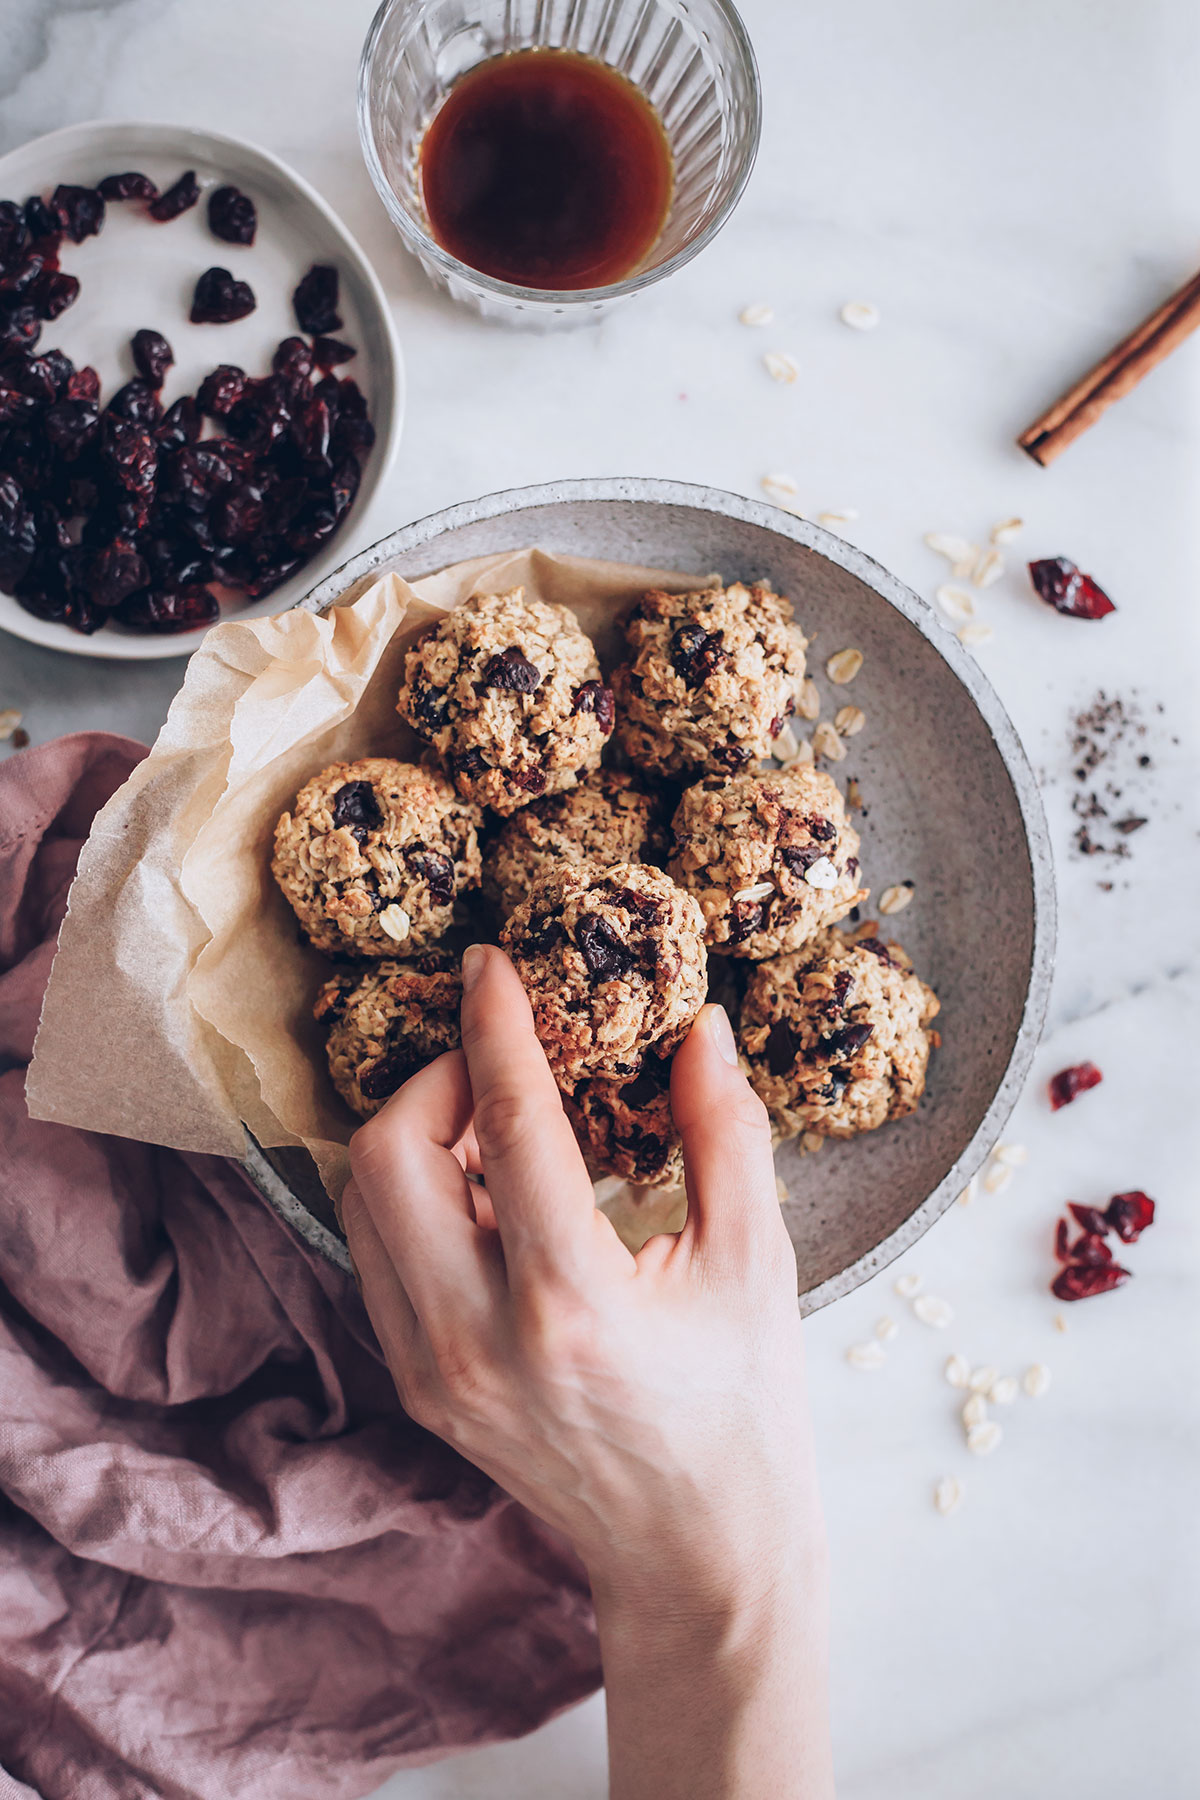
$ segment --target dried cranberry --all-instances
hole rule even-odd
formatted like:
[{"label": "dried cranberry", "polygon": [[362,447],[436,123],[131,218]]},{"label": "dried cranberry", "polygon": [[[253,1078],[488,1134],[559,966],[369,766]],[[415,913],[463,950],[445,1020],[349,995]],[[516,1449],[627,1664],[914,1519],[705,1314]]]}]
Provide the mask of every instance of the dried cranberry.
[{"label": "dried cranberry", "polygon": [[735,901],[731,903],[730,916],[729,941],[731,945],[742,943],[756,932],[762,928],[765,920],[764,906],[754,901]]},{"label": "dried cranberry", "polygon": [[617,978],[626,975],[634,965],[633,954],[611,925],[601,917],[589,914],[584,916],[576,927],[575,940],[594,982]]},{"label": "dried cranberry", "polygon": [[1061,1301],[1076,1301],[1115,1289],[1130,1279],[1131,1272],[1114,1262],[1100,1264],[1070,1264],[1062,1269],[1051,1284],[1051,1292]]},{"label": "dried cranberry", "polygon": [[341,328],[342,320],[337,311],[339,283],[338,271],[335,266],[313,264],[293,292],[293,307],[300,330],[311,336],[325,336]]},{"label": "dried cranberry", "polygon": [[361,479],[361,472],[357,461],[351,456],[340,461],[335,468],[330,480],[330,498],[335,512],[339,519],[349,508],[356,496]]},{"label": "dried cranberry", "polygon": [[118,616],[130,629],[144,633],[163,634],[196,629],[215,621],[219,615],[219,605],[211,591],[203,585],[190,585],[176,589],[160,590],[146,589],[130,597],[118,610]]},{"label": "dried cranberry", "polygon": [[218,365],[203,380],[197,392],[196,403],[201,413],[216,418],[226,418],[243,396],[250,381],[245,371],[235,365]]},{"label": "dried cranberry", "polygon": [[145,560],[128,541],[117,539],[91,557],[87,582],[89,594],[97,605],[106,608],[116,607],[131,594],[146,585],[149,579],[149,571]]},{"label": "dried cranberry", "polygon": [[697,624],[684,624],[676,630],[672,639],[672,660],[674,668],[689,687],[699,687],[727,657],[721,632],[709,634]]},{"label": "dried cranberry", "polygon": [[854,978],[852,972],[847,969],[841,969],[834,976],[834,990],[831,1010],[836,1013],[844,1009],[854,984]]},{"label": "dried cranberry", "polygon": [[314,359],[312,350],[302,337],[290,336],[278,344],[272,358],[272,368],[275,373],[306,381],[311,376]]},{"label": "dried cranberry", "polygon": [[1055,1255],[1059,1261],[1066,1262],[1070,1259],[1070,1231],[1066,1218],[1061,1218],[1056,1222],[1055,1235]]},{"label": "dried cranberry", "polygon": [[289,548],[307,557],[332,535],[337,526],[338,516],[331,505],[318,501],[304,506],[288,529],[286,539]]},{"label": "dried cranberry", "polygon": [[627,887],[614,887],[609,883],[615,901],[635,917],[647,922],[656,922],[662,917],[663,903],[652,896],[639,893]]},{"label": "dried cranberry", "polygon": [[155,440],[164,448],[175,448],[195,442],[199,438],[202,427],[202,421],[194,399],[185,395],[168,408],[155,428]]},{"label": "dried cranberry", "polygon": [[330,444],[330,417],[328,407],[321,400],[313,399],[302,405],[292,419],[292,435],[302,458],[307,462],[322,463],[327,460]]},{"label": "dried cranberry", "polygon": [[408,1045],[394,1049],[386,1053],[367,1068],[358,1078],[360,1092],[367,1100],[380,1100],[390,1097],[423,1063]]},{"label": "dried cranberry", "polygon": [[474,746],[453,756],[453,764],[456,772],[469,779],[478,777],[489,767],[480,750]]},{"label": "dried cranberry", "polygon": [[502,652],[492,656],[483,671],[481,686],[484,690],[494,688],[525,693],[535,692],[542,679],[540,671],[516,646],[510,646]]},{"label": "dried cranberry", "polygon": [[1032,562],[1028,566],[1032,584],[1042,599],[1061,613],[1071,616],[1095,620],[1115,611],[1115,605],[1091,577],[1083,574],[1073,562],[1063,557]]},{"label": "dried cranberry", "polygon": [[150,427],[157,424],[162,414],[161,402],[155,389],[148,380],[138,376],[130,380],[110,399],[106,411],[131,423]]},{"label": "dried cranberry", "polygon": [[175,361],[171,346],[161,334],[149,328],[144,328],[136,331],[131,344],[133,361],[140,375],[156,390],[162,387],[167,370]]},{"label": "dried cranberry", "polygon": [[130,171],[124,173],[107,176],[98,185],[98,191],[106,201],[123,201],[131,199],[153,202],[158,196],[158,187],[150,178],[138,172]]},{"label": "dried cranberry", "polygon": [[749,751],[739,745],[731,743],[713,747],[710,753],[713,760],[730,773],[734,773],[745,766],[751,760]]},{"label": "dried cranberry", "polygon": [[32,350],[40,338],[42,323],[34,304],[22,298],[14,297],[0,303],[0,346]]},{"label": "dried cranberry", "polygon": [[1052,1078],[1049,1084],[1050,1103],[1053,1110],[1058,1110],[1070,1103],[1081,1093],[1098,1085],[1103,1080],[1101,1071],[1089,1060],[1062,1070]]},{"label": "dried cranberry", "polygon": [[214,510],[212,523],[215,537],[222,544],[248,544],[261,535],[265,520],[265,511],[260,490],[250,484],[239,483],[221,495]]},{"label": "dried cranberry", "polygon": [[356,780],[342,785],[335,794],[332,815],[335,829],[356,827],[364,830],[364,837],[359,842],[365,841],[365,831],[379,828],[383,822],[383,815],[375,790],[368,780]]},{"label": "dried cranberry", "polygon": [[527,953],[541,955],[556,947],[566,936],[558,915],[541,915],[531,919],[525,935],[524,946]]},{"label": "dried cranberry", "polygon": [[61,241],[62,223],[58,215],[47,202],[39,196],[31,196],[24,206],[24,220],[30,241],[40,246],[46,245],[56,248]]},{"label": "dried cranberry", "polygon": [[374,425],[368,420],[344,415],[335,418],[331,433],[330,453],[334,460],[345,456],[364,457],[375,443],[376,433]]},{"label": "dried cranberry", "polygon": [[861,1050],[873,1033],[874,1025],[867,1023],[858,1023],[840,1028],[824,1036],[820,1041],[820,1050],[830,1057],[847,1058]]},{"label": "dried cranberry", "polygon": [[590,681],[581,685],[575,692],[572,703],[572,711],[576,713],[593,713],[604,736],[611,734],[615,721],[615,707],[613,691],[600,681]]},{"label": "dried cranberry", "polygon": [[89,365],[85,365],[72,373],[68,380],[64,397],[73,400],[98,400],[100,392],[100,381],[97,371]]},{"label": "dried cranberry", "polygon": [[1094,1234],[1103,1237],[1109,1229],[1109,1225],[1103,1212],[1094,1207],[1075,1203],[1069,1203],[1068,1210],[1085,1233]]},{"label": "dried cranberry", "polygon": [[7,425],[29,417],[38,411],[40,403],[37,398],[23,393],[0,382],[0,425]]},{"label": "dried cranberry", "polygon": [[419,721],[431,732],[435,732],[444,724],[448,700],[446,690],[429,685],[421,676],[413,684],[411,705]]},{"label": "dried cranberry", "polygon": [[12,475],[0,473],[0,589],[11,591],[22,580],[32,563],[37,547],[37,530],[33,515],[26,505],[21,487]]},{"label": "dried cranberry", "polygon": [[257,216],[254,200],[234,185],[224,185],[214,190],[208,199],[208,226],[215,237],[235,245],[253,245],[257,228]]},{"label": "dried cranberry", "polygon": [[1155,1202],[1142,1191],[1132,1191],[1114,1196],[1110,1202],[1104,1216],[1108,1224],[1123,1242],[1130,1243],[1137,1242],[1143,1230],[1153,1223],[1155,1215]]},{"label": "dried cranberry", "polygon": [[23,254],[28,244],[30,235],[23,207],[11,200],[0,200],[0,269],[6,268],[17,261]]},{"label": "dried cranberry", "polygon": [[208,442],[184,446],[170,455],[164,464],[162,485],[169,495],[191,511],[204,511],[222,488],[231,481],[229,468],[220,454]]},{"label": "dried cranberry", "polygon": [[542,794],[546,790],[547,778],[543,768],[535,767],[525,771],[509,773],[506,778],[509,784],[520,788],[535,796]]},{"label": "dried cranberry", "polygon": [[105,220],[105,201],[97,189],[61,183],[55,190],[50,203],[52,211],[57,214],[63,229],[72,242],[79,244],[87,237],[99,234]]},{"label": "dried cranberry", "polygon": [[46,440],[64,461],[75,461],[95,438],[98,429],[99,409],[95,400],[66,398],[52,404],[43,416],[42,427]]},{"label": "dried cranberry", "polygon": [[857,947],[868,951],[886,965],[895,966],[887,945],[880,939],[873,937],[855,939]]},{"label": "dried cranberry", "polygon": [[42,321],[53,321],[74,304],[80,294],[80,282],[75,276],[61,271],[47,270],[40,275],[31,292],[31,301]]},{"label": "dried cranberry", "polygon": [[799,1038],[785,1022],[779,1021],[770,1028],[765,1048],[769,1072],[776,1077],[784,1074],[792,1067],[801,1043]]},{"label": "dried cranberry", "polygon": [[415,846],[405,851],[405,859],[415,876],[426,881],[432,899],[439,904],[450,904],[454,897],[454,869],[451,860],[442,853],[430,850],[422,846]]},{"label": "dried cranberry", "polygon": [[820,843],[806,845],[779,845],[778,850],[779,859],[794,876],[802,878],[806,870],[827,856],[826,850]]},{"label": "dried cranberry", "polygon": [[200,189],[192,170],[183,173],[174,184],[155,198],[148,207],[149,216],[157,222],[169,222],[194,206],[199,199]]},{"label": "dried cranberry", "polygon": [[0,263],[0,294],[24,294],[37,283],[47,265],[46,258],[41,252],[27,251],[24,255],[13,259],[6,268]]},{"label": "dried cranberry", "polygon": [[1090,1232],[1083,1232],[1070,1247],[1070,1263],[1089,1266],[1097,1266],[1112,1263],[1113,1255],[1103,1236]]},{"label": "dried cranberry", "polygon": [[106,413],[101,439],[101,457],[104,468],[115,480],[121,489],[133,499],[148,506],[153,497],[157,472],[157,447],[152,436],[145,429]]},{"label": "dried cranberry", "polygon": [[227,323],[243,318],[255,310],[257,303],[249,284],[235,279],[227,269],[212,267],[204,272],[196,283],[189,318],[192,323]]},{"label": "dried cranberry", "polygon": [[343,341],[326,336],[317,336],[312,347],[312,357],[317,367],[326,372],[354,358],[357,354],[355,347]]}]

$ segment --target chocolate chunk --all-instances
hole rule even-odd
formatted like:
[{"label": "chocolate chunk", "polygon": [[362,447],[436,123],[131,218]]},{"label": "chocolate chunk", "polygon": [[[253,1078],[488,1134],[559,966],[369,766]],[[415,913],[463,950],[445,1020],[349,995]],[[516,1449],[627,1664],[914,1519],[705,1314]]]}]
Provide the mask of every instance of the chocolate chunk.
[{"label": "chocolate chunk", "polygon": [[699,687],[727,657],[721,632],[708,634],[700,625],[694,623],[681,625],[672,636],[672,660],[674,668],[689,687]]},{"label": "chocolate chunk", "polygon": [[871,1024],[854,1024],[839,1029],[823,1037],[820,1042],[820,1050],[828,1056],[846,1059],[858,1052],[872,1035],[875,1027]]},{"label": "chocolate chunk", "polygon": [[594,982],[625,976],[633,968],[634,959],[630,949],[606,920],[596,915],[584,915],[576,929],[575,940]]},{"label": "chocolate chunk", "polygon": [[484,671],[482,685],[485,689],[496,688],[526,693],[535,692],[542,680],[541,671],[515,646],[511,646],[490,659]]},{"label": "chocolate chunk", "polygon": [[762,927],[765,918],[763,906],[759,903],[747,901],[734,901],[731,906],[729,942],[733,944],[741,943]]},{"label": "chocolate chunk", "polygon": [[344,784],[334,796],[333,821],[335,829],[349,827],[360,845],[365,843],[368,829],[377,829],[383,822],[383,815],[371,783],[363,779]]},{"label": "chocolate chunk", "polygon": [[836,827],[833,822],[820,815],[810,815],[806,821],[807,828],[811,836],[818,841],[826,842],[836,837]]},{"label": "chocolate chunk", "polygon": [[729,772],[734,773],[746,765],[751,760],[749,751],[743,747],[735,744],[727,744],[722,746],[715,746],[711,751],[712,759]]},{"label": "chocolate chunk", "polygon": [[437,904],[448,904],[454,899],[454,868],[450,858],[439,852],[430,850],[420,844],[405,851],[405,860],[416,876],[425,880],[429,888],[431,897]]},{"label": "chocolate chunk", "polygon": [[456,772],[468,778],[478,777],[488,766],[479,748],[471,747],[453,757],[453,765]]},{"label": "chocolate chunk", "polygon": [[800,1041],[787,1024],[781,1021],[772,1026],[766,1042],[766,1056],[770,1074],[780,1076],[790,1069],[795,1059]]},{"label": "chocolate chunk", "polygon": [[802,878],[805,872],[828,853],[820,842],[806,845],[780,845],[778,849],[779,858],[784,865],[794,876]]}]

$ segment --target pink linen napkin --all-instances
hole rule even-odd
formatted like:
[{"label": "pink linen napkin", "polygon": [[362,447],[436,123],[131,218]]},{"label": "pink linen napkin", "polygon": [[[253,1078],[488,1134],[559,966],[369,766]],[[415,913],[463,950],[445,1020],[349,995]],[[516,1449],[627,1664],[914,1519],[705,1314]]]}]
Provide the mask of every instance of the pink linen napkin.
[{"label": "pink linen napkin", "polygon": [[564,1543],[401,1411],[354,1285],[297,1239],[232,1164],[28,1120],[22,1084],[76,857],[95,812],[146,752],[132,741],[91,732],[61,739],[0,764],[0,1800],[33,1795],[45,1800],[347,1800],[370,1791],[397,1768],[525,1732],[593,1689],[601,1679],[586,1579]]}]

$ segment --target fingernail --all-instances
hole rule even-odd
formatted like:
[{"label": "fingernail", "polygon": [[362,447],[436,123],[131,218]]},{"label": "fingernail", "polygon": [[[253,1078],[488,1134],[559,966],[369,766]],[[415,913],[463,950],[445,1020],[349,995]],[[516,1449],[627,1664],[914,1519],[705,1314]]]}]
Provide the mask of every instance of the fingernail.
[{"label": "fingernail", "polygon": [[485,958],[485,951],[483,945],[470,945],[464,950],[461,961],[461,975],[464,993],[470,990],[481,972]]},{"label": "fingernail", "polygon": [[718,1004],[711,1004],[706,1007],[707,1019],[707,1027],[712,1041],[719,1055],[730,1065],[736,1067],[738,1060],[737,1049],[730,1021],[724,1007]]}]

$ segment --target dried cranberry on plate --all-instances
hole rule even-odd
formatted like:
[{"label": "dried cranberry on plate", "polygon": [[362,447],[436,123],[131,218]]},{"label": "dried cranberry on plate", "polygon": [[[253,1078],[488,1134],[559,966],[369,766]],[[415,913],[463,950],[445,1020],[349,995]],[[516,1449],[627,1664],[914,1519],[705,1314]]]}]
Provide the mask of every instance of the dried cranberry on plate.
[{"label": "dried cranberry on plate", "polygon": [[212,267],[203,273],[196,282],[189,318],[192,323],[228,323],[247,316],[256,309],[257,301],[248,283],[235,279],[229,271],[220,267]]},{"label": "dried cranberry on plate", "polygon": [[159,192],[157,184],[140,172],[130,171],[107,176],[98,185],[98,191],[106,201],[118,202],[133,199],[150,202],[157,199]]},{"label": "dried cranberry on plate", "polygon": [[1154,1222],[1155,1215],[1155,1202],[1142,1191],[1131,1191],[1113,1197],[1104,1215],[1109,1226],[1124,1243],[1136,1243],[1144,1229]]},{"label": "dried cranberry on plate", "polygon": [[1115,611],[1115,605],[1091,577],[1082,573],[1074,562],[1064,557],[1031,562],[1028,566],[1030,577],[1035,590],[1044,601],[1065,615],[1095,620]]},{"label": "dried cranberry on plate", "polygon": [[59,219],[62,229],[72,242],[79,244],[87,237],[98,235],[103,226],[105,218],[105,200],[97,189],[61,183],[55,190],[50,202],[50,209]]},{"label": "dried cranberry on plate", "polygon": [[136,331],[131,344],[133,359],[138,372],[155,389],[161,389],[168,369],[175,361],[171,346],[161,334],[151,329],[144,328]]},{"label": "dried cranberry on plate", "polygon": [[257,228],[257,213],[253,199],[233,185],[224,185],[212,191],[208,203],[208,221],[211,232],[220,240],[237,245],[253,245]]},{"label": "dried cranberry on plate", "polygon": [[150,217],[157,222],[170,222],[196,204],[200,195],[200,189],[193,170],[184,172],[173,185],[156,197],[147,208]]},{"label": "dried cranberry on plate", "polygon": [[313,264],[293,292],[293,307],[300,330],[311,336],[325,336],[341,328],[342,320],[337,311],[339,287],[338,270],[333,265]]},{"label": "dried cranberry on plate", "polygon": [[1051,1292],[1061,1301],[1076,1301],[1115,1289],[1131,1278],[1131,1272],[1114,1262],[1099,1264],[1070,1264],[1062,1269],[1051,1285]]},{"label": "dried cranberry on plate", "polygon": [[1057,1110],[1074,1101],[1079,1094],[1097,1086],[1103,1079],[1101,1071],[1090,1060],[1080,1064],[1068,1067],[1057,1073],[1049,1082],[1049,1095],[1052,1109]]}]

